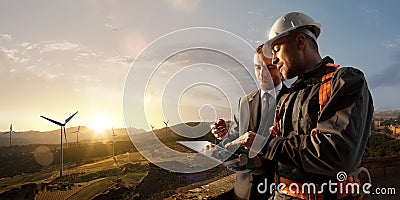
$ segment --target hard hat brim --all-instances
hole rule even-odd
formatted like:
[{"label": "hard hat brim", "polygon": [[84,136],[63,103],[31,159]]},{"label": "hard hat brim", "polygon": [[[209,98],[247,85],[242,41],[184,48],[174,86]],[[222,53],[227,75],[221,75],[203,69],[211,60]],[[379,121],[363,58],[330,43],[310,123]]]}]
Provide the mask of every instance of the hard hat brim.
[{"label": "hard hat brim", "polygon": [[272,53],[272,45],[276,40],[288,35],[289,35],[289,32],[284,32],[286,33],[282,33],[272,38],[265,42],[265,44],[263,46],[262,50],[265,57],[271,58],[273,56]]},{"label": "hard hat brim", "polygon": [[[290,34],[290,33],[297,32],[297,31],[305,34],[309,36],[316,41],[319,35],[319,32],[317,33],[318,35],[316,35],[306,28],[311,25],[309,25],[307,26],[293,27],[293,28],[286,31],[277,35],[274,37],[266,41],[262,49],[264,56],[271,58],[273,56],[272,53],[272,44],[277,40],[281,38]],[[321,25],[318,23],[316,23],[311,26],[316,26],[319,28]]]}]

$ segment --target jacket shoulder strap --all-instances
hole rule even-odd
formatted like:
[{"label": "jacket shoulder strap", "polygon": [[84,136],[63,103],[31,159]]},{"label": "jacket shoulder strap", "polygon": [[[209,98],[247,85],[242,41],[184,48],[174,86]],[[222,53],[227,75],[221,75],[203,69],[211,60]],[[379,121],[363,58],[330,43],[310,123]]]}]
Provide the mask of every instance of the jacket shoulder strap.
[{"label": "jacket shoulder strap", "polygon": [[323,107],[326,105],[329,100],[331,96],[331,80],[335,72],[339,67],[340,65],[335,64],[331,63],[327,63],[326,66],[326,70],[325,74],[322,78],[321,85],[319,91],[319,98],[320,112],[322,112]]}]

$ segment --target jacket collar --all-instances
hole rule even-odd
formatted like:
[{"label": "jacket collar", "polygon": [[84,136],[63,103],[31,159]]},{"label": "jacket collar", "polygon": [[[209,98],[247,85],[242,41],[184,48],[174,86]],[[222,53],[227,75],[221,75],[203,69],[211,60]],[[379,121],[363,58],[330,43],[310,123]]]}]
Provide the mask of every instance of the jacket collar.
[{"label": "jacket collar", "polygon": [[316,83],[321,81],[321,77],[325,74],[326,68],[325,70],[325,65],[328,63],[334,63],[333,59],[328,56],[326,56],[321,62],[317,64],[316,68],[312,71],[304,74],[299,75],[297,80],[296,80],[294,84],[299,87],[305,87],[310,85],[314,85]]}]

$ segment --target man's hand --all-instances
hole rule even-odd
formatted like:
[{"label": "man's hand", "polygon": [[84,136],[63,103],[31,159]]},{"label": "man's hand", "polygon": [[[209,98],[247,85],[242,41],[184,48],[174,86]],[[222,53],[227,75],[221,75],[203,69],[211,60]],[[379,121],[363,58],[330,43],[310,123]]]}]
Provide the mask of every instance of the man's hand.
[{"label": "man's hand", "polygon": [[227,135],[227,127],[225,121],[223,119],[219,119],[219,120],[210,126],[211,127],[211,131],[214,136],[215,137],[219,140],[224,140]]},{"label": "man's hand", "polygon": [[201,149],[201,152],[204,152],[212,150],[215,146],[215,144],[211,144],[207,145]]},{"label": "man's hand", "polygon": [[233,147],[242,146],[246,149],[249,150],[253,143],[255,136],[256,138],[256,133],[255,133],[251,131],[247,132],[235,140],[226,144],[225,147],[226,149]]},{"label": "man's hand", "polygon": [[201,149],[201,152],[205,153],[210,152],[211,152],[211,156],[215,158],[219,157],[218,156],[218,149],[214,147],[217,145],[213,144],[210,144],[206,146]]},{"label": "man's hand", "polygon": [[244,139],[242,143],[242,147],[243,146],[245,147],[245,149],[249,150],[251,147],[256,136],[256,133],[255,133],[251,131],[247,132],[244,135]]}]

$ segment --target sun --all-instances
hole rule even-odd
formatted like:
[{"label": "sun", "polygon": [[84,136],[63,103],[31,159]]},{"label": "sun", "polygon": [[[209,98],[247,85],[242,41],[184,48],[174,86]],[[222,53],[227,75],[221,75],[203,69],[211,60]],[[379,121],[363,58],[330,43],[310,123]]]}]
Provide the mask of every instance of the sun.
[{"label": "sun", "polygon": [[92,121],[87,127],[93,130],[97,133],[103,133],[105,130],[110,128],[110,122],[108,118],[104,116],[100,115],[94,117]]}]

